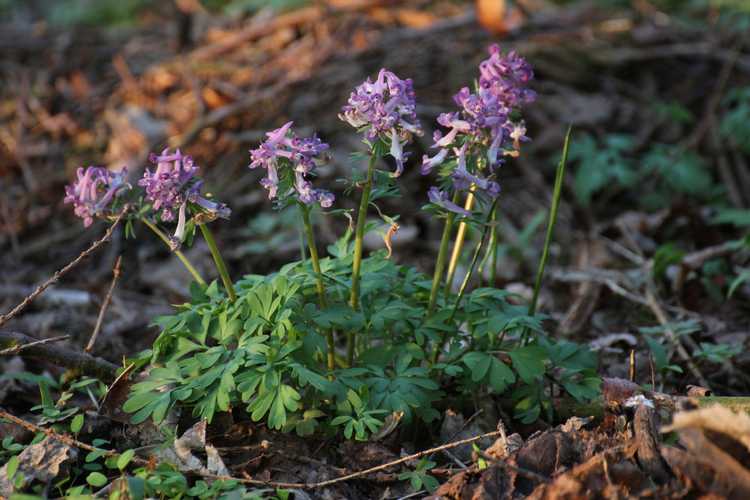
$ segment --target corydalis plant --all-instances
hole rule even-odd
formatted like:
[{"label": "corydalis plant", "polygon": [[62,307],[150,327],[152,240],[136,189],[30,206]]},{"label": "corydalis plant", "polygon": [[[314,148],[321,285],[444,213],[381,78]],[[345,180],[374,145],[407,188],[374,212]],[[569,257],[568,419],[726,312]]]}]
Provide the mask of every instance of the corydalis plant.
[{"label": "corydalis plant", "polygon": [[266,176],[261,181],[262,186],[268,190],[268,196],[270,200],[278,199],[283,203],[291,197],[306,205],[318,203],[325,208],[332,206],[334,199],[334,195],[326,190],[314,189],[310,180],[315,174],[316,165],[323,153],[329,149],[328,145],[315,136],[307,138],[300,138],[290,129],[294,123],[290,121],[279,128],[266,134],[267,138],[259,147],[250,151],[251,161],[249,168],[263,167],[266,171]]},{"label": "corydalis plant", "polygon": [[199,208],[213,218],[217,217],[228,219],[232,211],[224,204],[209,200],[201,195],[203,181],[196,176],[199,168],[194,162],[191,156],[182,154],[178,148],[173,154],[168,149],[164,149],[160,155],[150,153],[149,161],[156,166],[155,170],[146,169],[143,176],[139,181],[139,185],[145,188],[147,200],[151,201],[153,209],[157,211],[161,220],[165,222],[173,221],[177,213],[177,228],[173,236],[179,243],[184,239],[187,219],[187,210],[189,202]]},{"label": "corydalis plant", "polygon": [[[434,311],[434,293],[428,298],[424,285],[426,278],[414,268],[391,261],[382,250],[363,259],[362,242],[369,205],[394,191],[392,178],[402,173],[406,142],[418,131],[411,83],[385,70],[356,88],[340,116],[360,131],[371,155],[364,183],[355,177],[354,187],[362,189],[353,246],[349,241],[350,231],[328,249],[330,257],[319,260],[310,213],[315,206],[330,207],[334,196],[312,186],[312,177],[328,146],[317,138],[298,138],[289,123],[267,134],[266,140],[251,152],[251,168],[264,168],[262,183],[277,208],[296,206],[301,212],[310,258],[288,264],[269,276],[248,275],[236,283],[237,300],[226,300],[217,283],[191,289],[191,302],[180,306],[176,314],[155,320],[163,328],[153,347],[139,358],[153,365],[145,379],[134,385],[124,408],[137,423],[151,416],[158,424],[174,405],[193,409],[193,415],[210,420],[218,412],[245,408],[252,421],[264,421],[270,429],[294,429],[303,436],[320,428],[330,433],[343,426],[345,436],[364,440],[382,424],[379,415],[403,416],[402,425],[408,425],[417,417],[427,423],[440,416],[434,402],[443,399],[440,382],[450,378],[451,398],[468,394],[509,393],[523,419],[535,420],[553,395],[548,380],[579,398],[595,393],[592,359],[585,362],[575,346],[545,341],[541,318],[508,299],[508,293],[494,288],[469,289],[470,279],[492,224],[479,217],[488,211],[494,216],[500,188],[494,171],[504,158],[516,153],[524,135],[521,122],[511,120],[520,104],[532,98],[524,87],[532,75],[518,57],[502,56],[494,48],[474,94],[461,93],[462,109],[449,117],[466,123],[436,138],[438,151],[431,161],[440,166],[440,188],[434,186],[428,194],[434,208],[449,219],[458,213],[481,228],[482,235],[457,294],[446,293],[444,309]],[[391,154],[398,166],[392,175],[375,170],[380,158]],[[483,211],[459,206],[461,195],[475,193]],[[345,357],[337,351],[336,332],[346,334]],[[523,330],[540,333],[525,346]],[[484,105],[483,116],[473,112],[472,99]],[[444,256],[449,240],[444,238],[439,256]],[[496,162],[487,155],[496,146]]]},{"label": "corydalis plant", "polygon": [[439,151],[433,156],[424,155],[421,172],[426,175],[450,158],[456,159],[454,168],[449,174],[452,178],[452,187],[461,191],[467,190],[471,185],[493,197],[499,193],[499,186],[478,173],[467,170],[467,157],[473,159],[474,171],[486,163],[487,171],[486,176],[494,175],[494,169],[501,164],[504,156],[518,156],[520,143],[528,140],[523,120],[513,121],[511,114],[535,99],[536,93],[526,87],[533,78],[532,67],[513,51],[504,56],[496,44],[489,49],[490,57],[479,64],[480,74],[478,87],[474,93],[467,87],[462,88],[453,98],[460,110],[439,115],[438,124],[449,129],[447,133],[437,130],[434,135],[433,147]]},{"label": "corydalis plant", "polygon": [[[160,238],[175,254],[200,286],[207,283],[179,248],[186,235],[189,217],[199,226],[205,238],[230,298],[234,296],[227,270],[206,223],[218,218],[229,218],[231,211],[225,204],[212,201],[201,194],[203,181],[196,175],[199,169],[190,156],[184,155],[178,150],[173,153],[166,149],[159,155],[151,154],[148,159],[157,167],[152,171],[147,169],[137,184],[145,189],[145,205],[141,197],[131,196],[131,207],[135,208],[128,217],[126,235],[130,230],[133,219],[139,219]],[[112,216],[114,204],[127,192],[133,192],[132,186],[126,182],[127,168],[115,173],[100,167],[79,168],[77,181],[66,187],[65,203],[74,203],[75,213],[84,220],[84,225],[89,227],[95,216],[108,217]],[[156,221],[171,222],[177,218],[177,225],[174,236],[170,237],[159,228]]]},{"label": "corydalis plant", "polygon": [[218,217],[228,219],[232,211],[224,204],[212,201],[201,195],[203,181],[196,176],[198,169],[191,156],[182,154],[179,149],[172,153],[166,148],[160,155],[152,154],[148,158],[157,167],[152,173],[148,168],[139,183],[146,190],[146,197],[152,204],[152,208],[158,211],[162,221],[173,221],[177,211],[177,226],[174,234],[172,246],[176,249],[186,236],[188,210],[195,213],[194,221],[198,226],[209,248],[217,270],[230,300],[235,301],[236,295],[227,268],[212,233],[206,224]]},{"label": "corydalis plant", "polygon": [[[445,216],[446,221],[436,263],[429,305],[430,312],[435,308],[448,254],[455,217],[468,218],[477,198],[484,199],[486,206],[496,211],[496,199],[500,192],[500,186],[496,179],[498,167],[507,156],[514,157],[519,154],[521,142],[528,139],[523,121],[511,118],[522,106],[535,100],[535,93],[526,87],[534,77],[531,66],[513,51],[504,56],[496,44],[489,48],[490,57],[480,63],[478,85],[473,93],[468,87],[462,88],[453,98],[459,110],[438,115],[437,123],[449,130],[445,134],[440,130],[435,131],[433,147],[438,151],[431,157],[424,154],[421,171],[425,176],[439,166],[440,187],[433,187],[429,193],[430,202]],[[446,294],[450,291],[457,262],[462,249],[466,226],[463,220],[458,231],[448,269],[445,285]],[[492,212],[486,217],[488,224],[495,216]],[[458,203],[464,196],[466,201],[463,209]]]},{"label": "corydalis plant", "polygon": [[375,82],[368,79],[353,91],[338,117],[363,133],[366,143],[372,148],[376,141],[380,140],[390,145],[389,155],[396,161],[396,171],[392,174],[395,178],[402,174],[407,154],[403,147],[409,142],[414,134],[421,135],[422,131],[416,113],[416,100],[411,79],[402,80],[393,73],[385,69],[381,69]]},{"label": "corydalis plant", "polygon": [[73,203],[75,215],[83,219],[84,226],[88,227],[92,224],[95,217],[104,217],[113,215],[113,205],[117,197],[132,188],[126,181],[127,175],[127,170],[124,166],[119,172],[112,172],[103,167],[91,166],[84,169],[83,167],[77,169],[77,180],[65,188],[66,195],[63,203]]},{"label": "corydalis plant", "polygon": [[[325,190],[313,188],[310,180],[323,153],[329,149],[328,145],[315,136],[308,138],[300,138],[291,129],[293,122],[289,121],[279,128],[266,134],[268,138],[259,147],[250,151],[251,161],[249,168],[264,167],[268,175],[261,180],[261,185],[269,191],[269,199],[278,199],[277,207],[283,207],[291,200],[296,200],[301,213],[310,258],[316,279],[316,288],[320,309],[326,309],[327,303],[324,282],[310,215],[310,207],[317,203],[324,208],[331,207],[335,198],[333,194]],[[335,342],[333,330],[329,330],[326,334],[327,351],[326,355],[328,371],[335,370]]]},{"label": "corydalis plant", "polygon": [[[403,172],[405,158],[404,145],[409,142],[414,134],[421,134],[421,127],[416,115],[416,102],[411,79],[402,80],[393,73],[385,69],[381,69],[376,80],[372,82],[369,78],[353,91],[338,117],[363,133],[365,142],[369,147],[370,159],[360,201],[356,224],[350,298],[350,306],[356,311],[360,305],[360,278],[366,220],[374,178],[375,166],[378,160],[378,142],[389,145],[389,155],[396,161],[396,171],[390,175],[398,178]],[[353,366],[356,337],[353,331],[347,334],[347,361],[349,366]]]}]

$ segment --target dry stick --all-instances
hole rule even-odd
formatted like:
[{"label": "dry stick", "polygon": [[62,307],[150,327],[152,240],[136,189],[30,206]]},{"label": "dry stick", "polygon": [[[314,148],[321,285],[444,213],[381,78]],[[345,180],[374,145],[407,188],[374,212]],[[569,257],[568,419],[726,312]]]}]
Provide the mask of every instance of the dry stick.
[{"label": "dry stick", "polygon": [[706,261],[731,254],[738,251],[736,242],[732,241],[728,241],[717,245],[704,248],[685,255],[681,260],[680,265],[685,266],[692,270],[699,269]]},{"label": "dry stick", "polygon": [[[193,473],[206,478],[221,480],[236,481],[246,484],[279,488],[287,488],[314,489],[328,486],[353,479],[386,469],[439,451],[456,447],[489,437],[501,436],[501,431],[494,431],[480,435],[450,443],[409,455],[393,461],[333,479],[314,483],[295,483],[267,481],[221,475],[217,475],[198,472]],[[89,451],[103,452],[103,456],[116,456],[121,454],[116,451],[97,448],[72,438],[66,435],[59,434],[51,429],[46,429],[12,415],[0,409],[0,417],[34,432],[43,432],[49,437],[68,445]],[[141,465],[147,465],[150,461],[135,457],[131,461]]]},{"label": "dry stick", "polygon": [[112,233],[129,209],[127,205],[120,213],[112,224],[101,238],[93,243],[89,248],[84,251],[74,260],[58,271],[44,283],[40,285],[20,303],[10,311],[4,315],[0,316],[0,327],[21,312],[42,293],[50,286],[55,283],[63,276],[96,250],[110,238]]},{"label": "dry stick", "polygon": [[678,337],[669,325],[669,321],[663,309],[656,298],[650,286],[647,286],[646,294],[647,304],[652,311],[663,328],[668,339],[673,345],[681,359],[684,361],[693,375],[699,381],[703,387],[710,388],[708,382],[693,361]]},{"label": "dry stick", "polygon": [[70,338],[70,334],[61,336],[35,341],[24,344],[20,344],[1,350],[0,351],[0,356],[7,355],[16,355],[23,350],[33,347],[55,342],[66,340]]},{"label": "dry stick", "polygon": [[40,342],[36,339],[17,332],[0,331],[0,348],[12,348],[22,346],[21,357],[41,359],[62,367],[77,370],[84,374],[91,375],[108,382],[115,379],[118,366],[108,361],[77,350],[73,350],[62,347],[50,346],[48,342]]},{"label": "dry stick", "polygon": [[[49,428],[44,428],[15,416],[0,409],[0,419],[4,419],[35,433],[41,432],[51,438],[69,446],[92,452],[98,452],[107,457],[121,455],[117,451],[98,448],[70,437],[70,435],[60,434]],[[137,457],[133,457],[132,462],[142,465],[148,465],[149,461]]]},{"label": "dry stick", "polygon": [[118,279],[121,273],[120,269],[121,261],[121,256],[118,256],[113,269],[113,277],[109,288],[100,309],[95,326],[89,341],[84,351],[89,354],[92,351],[97,338],[100,331],[106,309],[111,301],[112,295]]},{"label": "dry stick", "polygon": [[198,61],[214,60],[223,54],[251,41],[276,32],[281,29],[314,22],[319,20],[325,14],[321,8],[313,6],[294,11],[271,19],[255,19],[246,27],[226,37],[217,43],[196,49],[190,55],[190,59]]},{"label": "dry stick", "polygon": [[337,483],[346,481],[367,475],[376,472],[441,451],[467,444],[489,437],[495,437],[501,435],[501,431],[494,431],[484,434],[446,444],[403,457],[393,461],[336,478],[329,480],[313,483],[278,483],[249,479],[236,478],[229,476],[224,476],[208,474],[200,474],[204,477],[220,480],[236,480],[248,484],[279,487],[286,488],[315,489],[329,486]]}]

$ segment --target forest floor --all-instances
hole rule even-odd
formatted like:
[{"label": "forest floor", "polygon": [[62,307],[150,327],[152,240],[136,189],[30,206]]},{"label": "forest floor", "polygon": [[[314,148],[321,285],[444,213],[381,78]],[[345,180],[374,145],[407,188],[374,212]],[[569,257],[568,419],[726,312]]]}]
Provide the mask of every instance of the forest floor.
[{"label": "forest floor", "polygon": [[[750,393],[749,267],[745,237],[750,221],[750,49],[744,29],[730,30],[711,8],[689,19],[642,1],[630,7],[605,8],[593,1],[534,10],[540,2],[524,2],[494,36],[478,24],[474,10],[466,3],[445,1],[334,1],[335,9],[314,5],[276,15],[264,12],[240,21],[196,11],[191,16],[196,37],[178,36],[181,21],[146,20],[135,28],[57,28],[20,22],[0,28],[0,312],[7,312],[104,234],[103,223],[85,229],[62,202],[63,189],[80,165],[100,164],[140,171],[150,151],[168,146],[188,150],[205,171],[207,183],[233,208],[232,224],[219,224],[216,232],[235,275],[273,271],[300,253],[296,216],[272,213],[247,153],[269,130],[291,120],[331,144],[331,166],[321,170],[321,183],[336,192],[334,180],[350,170],[348,153],[359,145],[335,114],[352,88],[383,66],[413,79],[425,130],[401,183],[405,195],[394,209],[407,214],[393,240],[393,258],[429,272],[442,227],[420,208],[429,184],[415,162],[429,149],[436,116],[452,107],[451,95],[473,78],[490,42],[518,51],[534,65],[537,102],[524,113],[531,141],[520,158],[503,167],[501,204],[501,264],[496,285],[530,298],[551,197],[554,171],[568,124],[575,130],[571,161],[540,305],[553,335],[586,344],[598,353],[604,394],[590,407],[560,405],[557,421],[522,426],[504,413],[502,401],[476,401],[473,408],[446,409],[440,427],[411,435],[398,431],[366,443],[288,436],[240,419],[216,419],[206,430],[182,421],[180,434],[189,429],[201,435],[197,456],[204,457],[209,443],[220,453],[228,474],[261,488],[266,480],[284,484],[298,498],[404,498],[414,493],[400,465],[415,466],[424,455],[439,464],[429,472],[442,483],[436,494],[448,498],[627,498],[750,498],[750,420],[740,399],[718,400],[726,405],[691,411],[707,395],[737,397]],[[28,422],[0,423],[0,435],[26,444],[42,422],[30,409],[41,402],[36,375],[61,376],[60,354],[79,355],[88,343],[111,283],[114,263],[121,256],[121,273],[106,308],[92,358],[120,366],[122,358],[149,348],[158,331],[150,322],[187,298],[189,276],[159,243],[144,236],[137,248],[116,229],[113,237],[9,321],[0,320],[0,336],[15,333],[52,341],[37,347],[0,350],[0,409]],[[149,426],[131,426],[118,408],[117,390],[110,390],[103,406],[77,395],[72,400],[97,416],[77,438],[55,432],[38,453],[37,469],[52,470],[73,459],[55,446],[75,449],[89,436],[109,435],[122,449],[148,442]],[[332,243],[348,227],[346,218],[320,219],[322,245]],[[211,274],[209,249],[198,243],[186,252],[204,273]],[[477,441],[412,457],[408,455],[485,433],[492,435]],[[335,480],[372,467],[381,468],[346,480]],[[0,497],[6,479],[7,467],[0,468]],[[366,242],[371,250],[382,247],[379,237]],[[54,475],[38,473],[37,481],[50,483]]]}]

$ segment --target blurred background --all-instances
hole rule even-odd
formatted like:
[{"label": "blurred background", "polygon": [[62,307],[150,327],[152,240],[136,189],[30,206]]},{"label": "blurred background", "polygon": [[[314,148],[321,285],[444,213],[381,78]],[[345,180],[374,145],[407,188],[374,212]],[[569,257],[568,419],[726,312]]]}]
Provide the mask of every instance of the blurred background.
[{"label": "blurred background", "polygon": [[[349,154],[362,148],[357,135],[336,116],[354,86],[384,67],[413,80],[425,135],[417,140],[400,186],[405,198],[382,209],[402,216],[392,258],[430,272],[442,226],[420,211],[430,180],[419,175],[420,157],[429,151],[437,114],[453,109],[452,96],[463,86],[472,84],[489,43],[520,52],[535,67],[538,100],[525,111],[530,141],[519,158],[502,167],[501,259],[497,285],[528,295],[539,255],[554,174],[566,128],[572,124],[574,133],[561,213],[541,309],[551,316],[551,329],[600,349],[610,375],[626,375],[626,352],[640,345],[644,359],[656,357],[648,338],[664,329],[643,306],[644,271],[656,281],[673,331],[690,336],[695,358],[717,367],[710,375],[729,393],[748,389],[747,318],[747,253],[743,238],[750,223],[750,2],[746,0],[403,0],[24,0],[0,0],[0,307],[8,310],[38,283],[81,253],[106,227],[100,222],[86,230],[62,201],[64,188],[80,165],[128,166],[134,179],[141,175],[149,152],[179,146],[199,163],[210,191],[233,208],[232,221],[214,224],[232,275],[268,272],[299,256],[299,230],[296,212],[273,212],[258,181],[262,172],[248,170],[249,152],[268,131],[291,119],[302,134],[316,133],[332,146],[331,162],[320,170],[320,184],[337,193],[337,208],[354,208],[355,201],[343,196],[336,181],[358,167]],[[97,349],[111,359],[147,346],[154,333],[148,322],[184,299],[189,275],[142,226],[138,244],[119,235],[8,327],[40,338],[67,333],[83,344],[92,329],[117,256],[123,255],[123,271]],[[349,221],[340,216],[317,217],[323,245],[343,235]],[[211,271],[209,252],[201,243],[186,251],[209,276]],[[371,250],[384,246],[375,233],[367,242]],[[660,357],[658,369],[669,373],[670,363]]]}]

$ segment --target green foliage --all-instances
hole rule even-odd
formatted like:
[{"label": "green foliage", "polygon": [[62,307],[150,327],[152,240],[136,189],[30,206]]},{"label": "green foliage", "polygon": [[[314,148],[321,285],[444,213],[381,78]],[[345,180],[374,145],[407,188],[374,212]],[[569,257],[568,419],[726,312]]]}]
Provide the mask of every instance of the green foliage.
[{"label": "green foliage", "polygon": [[638,178],[633,161],[626,156],[627,151],[632,147],[633,141],[632,137],[620,134],[611,134],[604,139],[604,143],[601,147],[591,135],[583,135],[571,144],[569,156],[572,161],[578,163],[574,183],[576,197],[581,205],[588,205],[591,201],[592,196],[610,184],[615,183],[624,187],[632,187],[637,182]]},{"label": "green foliage", "polygon": [[745,268],[740,271],[730,284],[727,293],[727,297],[731,298],[739,287],[746,282],[750,281],[750,269]]},{"label": "green foliage", "polygon": [[143,0],[109,0],[83,1],[61,0],[53,3],[47,12],[47,16],[51,23],[66,26],[83,24],[88,25],[104,25],[109,26],[133,24],[137,19],[138,14],[148,7],[150,2]]},{"label": "green foliage", "polygon": [[86,478],[86,480],[90,485],[98,488],[104,486],[108,482],[107,478],[104,474],[97,472],[91,472]]},{"label": "green foliage", "polygon": [[[585,206],[589,205],[595,195],[605,193],[615,194],[618,189],[631,189],[637,185],[641,186],[637,201],[639,205],[649,209],[666,205],[674,194],[688,196],[703,200],[710,199],[721,192],[714,181],[704,160],[696,154],[676,146],[663,144],[652,144],[641,158],[635,158],[631,151],[634,146],[633,136],[622,134],[611,134],[598,141],[591,136],[586,134],[579,137],[571,144],[570,158],[576,165],[574,188],[578,202]],[[677,113],[671,106],[666,112]],[[682,120],[688,120],[689,116],[682,116]]]},{"label": "green foliage", "polygon": [[369,433],[376,433],[384,422],[375,416],[387,413],[387,410],[367,410],[367,406],[356,392],[350,389],[347,393],[347,399],[339,404],[337,409],[340,414],[331,421],[331,426],[343,426],[344,432],[344,436],[348,439],[354,437],[358,440],[363,441],[367,439]]},{"label": "green foliage", "polygon": [[22,444],[14,442],[14,436],[5,436],[0,443],[0,458],[5,454],[15,454],[23,450],[24,446]]},{"label": "green foliage", "polygon": [[672,243],[667,243],[659,247],[654,254],[653,260],[652,275],[657,279],[663,278],[666,271],[669,266],[680,263],[685,254],[685,252]]},{"label": "green foliage", "polygon": [[729,208],[720,208],[716,213],[712,220],[713,224],[729,224],[741,228],[750,227],[750,210]]},{"label": "green foliage", "polygon": [[667,329],[671,330],[677,336],[690,334],[700,330],[700,325],[694,320],[686,321],[651,327],[645,327],[639,328],[639,332],[644,334],[644,338],[648,346],[656,369],[662,376],[666,376],[670,372],[679,373],[683,373],[682,369],[678,364],[673,364],[670,355],[670,351],[665,344],[667,341],[666,333]]},{"label": "green foliage", "polygon": [[[470,292],[450,323],[447,309],[425,317],[430,280],[410,267],[398,265],[379,252],[362,261],[362,311],[352,311],[347,302],[352,249],[347,237],[331,247],[333,257],[320,259],[321,271],[327,281],[327,308],[320,309],[315,290],[315,277],[308,262],[293,262],[270,276],[247,276],[236,283],[237,301],[228,302],[216,282],[203,289],[193,285],[191,302],[180,306],[175,314],[154,320],[162,330],[149,353],[152,366],[145,379],[135,384],[124,408],[136,423],[149,418],[161,423],[175,405],[190,408],[194,416],[211,421],[216,413],[243,407],[253,421],[264,421],[270,428],[308,435],[314,432],[342,432],[346,438],[365,440],[378,431],[386,415],[402,412],[404,423],[429,422],[440,416],[435,405],[443,396],[438,380],[453,379],[465,395],[484,391],[499,394],[533,384],[535,398],[519,398],[520,405],[537,414],[547,397],[542,380],[549,376],[576,397],[594,397],[591,363],[580,364],[582,358],[568,362],[562,345],[549,341],[520,345],[518,340],[525,329],[543,336],[542,315],[528,315],[526,306],[513,303],[517,298],[501,290],[482,288]],[[331,374],[324,365],[326,346],[323,331],[359,331],[357,367],[340,366]],[[431,365],[425,355],[425,348],[445,334],[451,339],[447,361]],[[552,357],[560,358],[560,366],[553,369]],[[471,338],[472,349],[460,347]]]},{"label": "green foliage", "polygon": [[699,345],[699,349],[692,354],[696,357],[717,364],[723,364],[742,352],[742,347],[738,345],[717,344],[701,342]]},{"label": "green foliage", "polygon": [[416,492],[426,489],[430,492],[434,492],[439,487],[439,483],[436,478],[429,474],[429,470],[435,467],[436,463],[428,460],[427,458],[423,458],[418,463],[415,469],[402,473],[398,476],[399,480],[408,480],[413,490]]},{"label": "green foliage", "polygon": [[215,9],[220,9],[224,12],[230,15],[237,15],[254,12],[263,8],[268,8],[277,12],[282,11],[290,10],[301,7],[307,4],[310,0],[208,0],[208,4]]},{"label": "green foliage", "polygon": [[643,176],[656,175],[661,181],[657,194],[679,193],[705,199],[709,198],[716,190],[713,180],[705,163],[697,154],[672,146],[661,144],[654,144],[646,154],[643,160]]},{"label": "green foliage", "polygon": [[296,237],[296,229],[299,217],[298,211],[292,208],[271,213],[267,212],[261,212],[248,222],[246,227],[240,232],[241,236],[247,238],[245,243],[238,246],[237,250],[240,255],[262,256],[271,254],[280,247]]},{"label": "green foliage", "polygon": [[722,136],[732,141],[734,144],[745,152],[750,153],[750,86],[746,87],[736,88],[730,91],[725,99],[724,103],[727,109],[722,118],[720,124],[720,132]]}]

